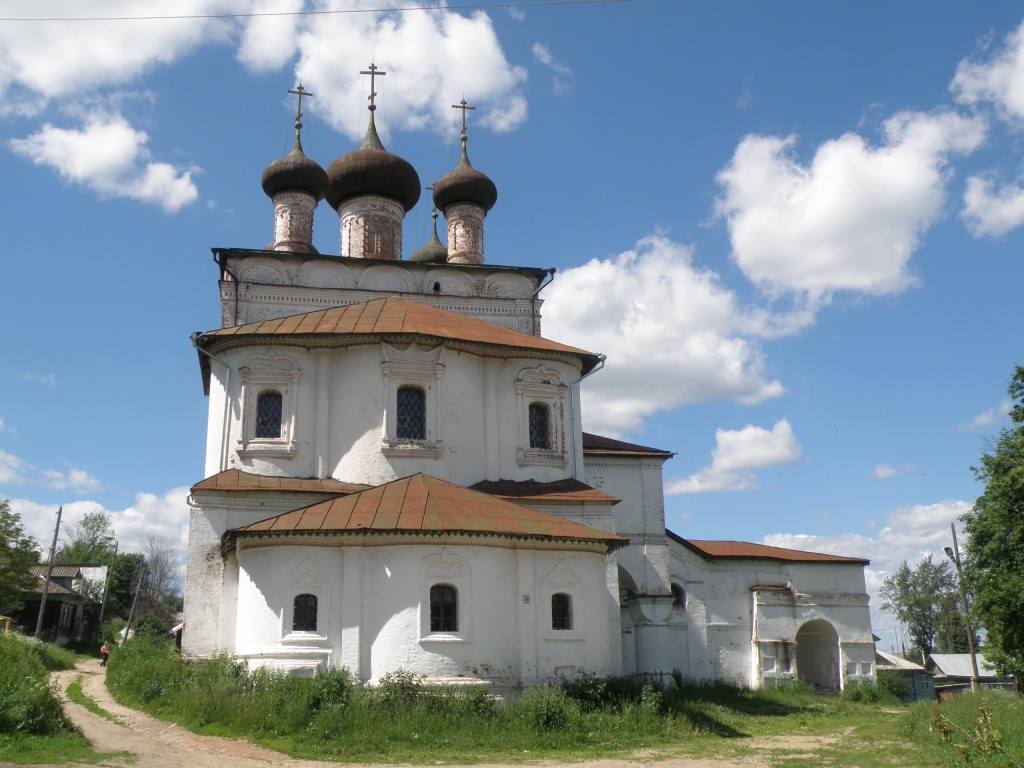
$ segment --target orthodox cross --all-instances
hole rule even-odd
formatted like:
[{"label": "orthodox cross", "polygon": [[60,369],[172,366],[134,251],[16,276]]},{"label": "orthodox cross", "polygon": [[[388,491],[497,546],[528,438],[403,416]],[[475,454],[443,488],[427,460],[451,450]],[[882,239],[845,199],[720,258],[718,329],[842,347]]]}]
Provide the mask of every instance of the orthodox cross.
[{"label": "orthodox cross", "polygon": [[458,109],[462,111],[462,123],[461,136],[466,137],[466,121],[467,111],[475,111],[477,107],[469,106],[466,100],[463,98],[459,104],[451,105],[453,109]]},{"label": "orthodox cross", "polygon": [[371,81],[371,92],[367,99],[370,101],[370,109],[371,111],[375,109],[375,98],[377,94],[375,90],[375,77],[387,75],[385,71],[379,71],[375,64],[371,63],[369,66],[369,70],[360,71],[360,75],[370,75]]},{"label": "orthodox cross", "polygon": [[302,101],[303,97],[311,98],[315,95],[306,91],[301,83],[294,89],[289,89],[287,93],[297,95],[298,99],[296,122],[300,127],[303,114],[302,109]]}]

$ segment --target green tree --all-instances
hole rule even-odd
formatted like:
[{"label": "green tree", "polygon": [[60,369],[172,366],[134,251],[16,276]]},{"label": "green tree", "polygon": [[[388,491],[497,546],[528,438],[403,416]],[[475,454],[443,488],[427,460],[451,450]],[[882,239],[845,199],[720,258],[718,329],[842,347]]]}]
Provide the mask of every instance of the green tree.
[{"label": "green tree", "polygon": [[31,567],[39,562],[39,552],[36,542],[29,536],[24,533],[20,516],[10,509],[9,501],[0,501],[0,614],[9,615],[23,606],[22,594],[37,589],[37,579],[31,575]]},{"label": "green tree", "polygon": [[[963,614],[962,599],[959,592],[950,592],[941,597],[939,603],[939,620],[935,643],[937,652],[951,654],[968,653],[970,648],[968,640],[968,626]],[[980,647],[980,641],[976,630],[973,635],[975,648]]]},{"label": "green tree", "polygon": [[1014,405],[1010,414],[1011,425],[1003,429],[973,471],[986,487],[970,512],[962,517],[967,535],[965,574],[974,602],[973,610],[986,632],[985,658],[1002,673],[1013,675],[1018,693],[1024,693],[1024,366],[1017,366],[1008,389]]},{"label": "green tree", "polygon": [[951,569],[945,561],[934,562],[929,554],[912,569],[905,560],[894,574],[884,580],[880,595],[883,599],[882,610],[893,612],[907,628],[914,650],[926,656],[933,652],[940,626],[945,595],[957,595],[955,582]]},{"label": "green tree", "polygon": [[113,527],[108,513],[101,511],[85,514],[77,524],[72,524],[67,527],[67,542],[57,554],[56,562],[83,565],[87,564],[102,565],[109,565],[115,549],[115,540]]}]

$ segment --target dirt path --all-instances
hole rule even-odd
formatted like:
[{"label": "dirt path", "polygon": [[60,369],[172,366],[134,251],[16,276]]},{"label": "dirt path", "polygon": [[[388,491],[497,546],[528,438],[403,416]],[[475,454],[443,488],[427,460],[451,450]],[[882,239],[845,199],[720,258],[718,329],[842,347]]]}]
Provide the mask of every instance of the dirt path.
[{"label": "dirt path", "polygon": [[[66,714],[80,728],[99,753],[129,753],[102,763],[110,767],[155,768],[262,768],[269,766],[286,766],[290,768],[322,768],[336,764],[296,759],[243,741],[198,735],[118,704],[106,689],[103,670],[96,659],[78,663],[76,670],[55,673]],[[735,760],[664,757],[660,754],[639,754],[632,759],[590,761],[583,763],[563,763],[555,761],[538,761],[527,764],[535,768],[627,768],[655,765],[666,768],[766,768],[770,763],[757,756]],[[121,724],[115,724],[69,701],[66,696],[67,687],[81,674],[83,691],[103,709],[117,717]],[[810,753],[825,742],[817,739],[805,745]],[[471,768],[505,768],[497,765],[478,765]],[[786,747],[793,749],[793,742],[789,740]]]}]

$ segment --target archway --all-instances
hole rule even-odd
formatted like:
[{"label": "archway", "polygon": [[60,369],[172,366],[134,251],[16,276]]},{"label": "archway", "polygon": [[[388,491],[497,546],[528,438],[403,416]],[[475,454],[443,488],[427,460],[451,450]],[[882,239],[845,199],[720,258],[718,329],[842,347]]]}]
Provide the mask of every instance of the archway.
[{"label": "archway", "polygon": [[819,619],[806,622],[796,634],[796,660],[798,677],[820,691],[839,691],[840,653],[838,635],[835,629],[829,622]]}]

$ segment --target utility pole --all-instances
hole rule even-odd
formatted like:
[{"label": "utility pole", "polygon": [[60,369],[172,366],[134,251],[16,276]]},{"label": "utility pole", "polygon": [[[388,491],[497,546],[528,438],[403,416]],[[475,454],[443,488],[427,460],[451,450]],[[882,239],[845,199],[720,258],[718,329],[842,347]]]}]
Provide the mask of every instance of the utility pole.
[{"label": "utility pole", "polygon": [[127,624],[124,631],[125,634],[123,642],[127,642],[130,636],[131,624],[134,617],[135,610],[145,571],[145,563],[143,562],[140,567],[138,584],[130,611]]},{"label": "utility pole", "polygon": [[944,551],[947,556],[954,564],[956,568],[963,605],[965,621],[967,627],[969,651],[972,667],[972,675],[971,682],[972,692],[978,692],[980,687],[979,678],[979,672],[973,636],[973,629],[970,617],[970,611],[966,589],[964,581],[958,546],[955,524],[951,524],[951,528],[953,544],[953,548],[944,547]]},{"label": "utility pole", "polygon": [[58,510],[56,524],[48,561],[48,565],[45,579],[43,585],[34,638],[39,639],[41,635],[48,592],[49,585],[52,574],[56,548],[58,540],[62,513],[62,505]]},{"label": "utility pole", "polygon": [[119,543],[115,541],[115,547],[106,576],[102,601],[98,621],[98,631],[102,634],[103,619],[108,598],[110,584],[114,567],[116,561]]}]

